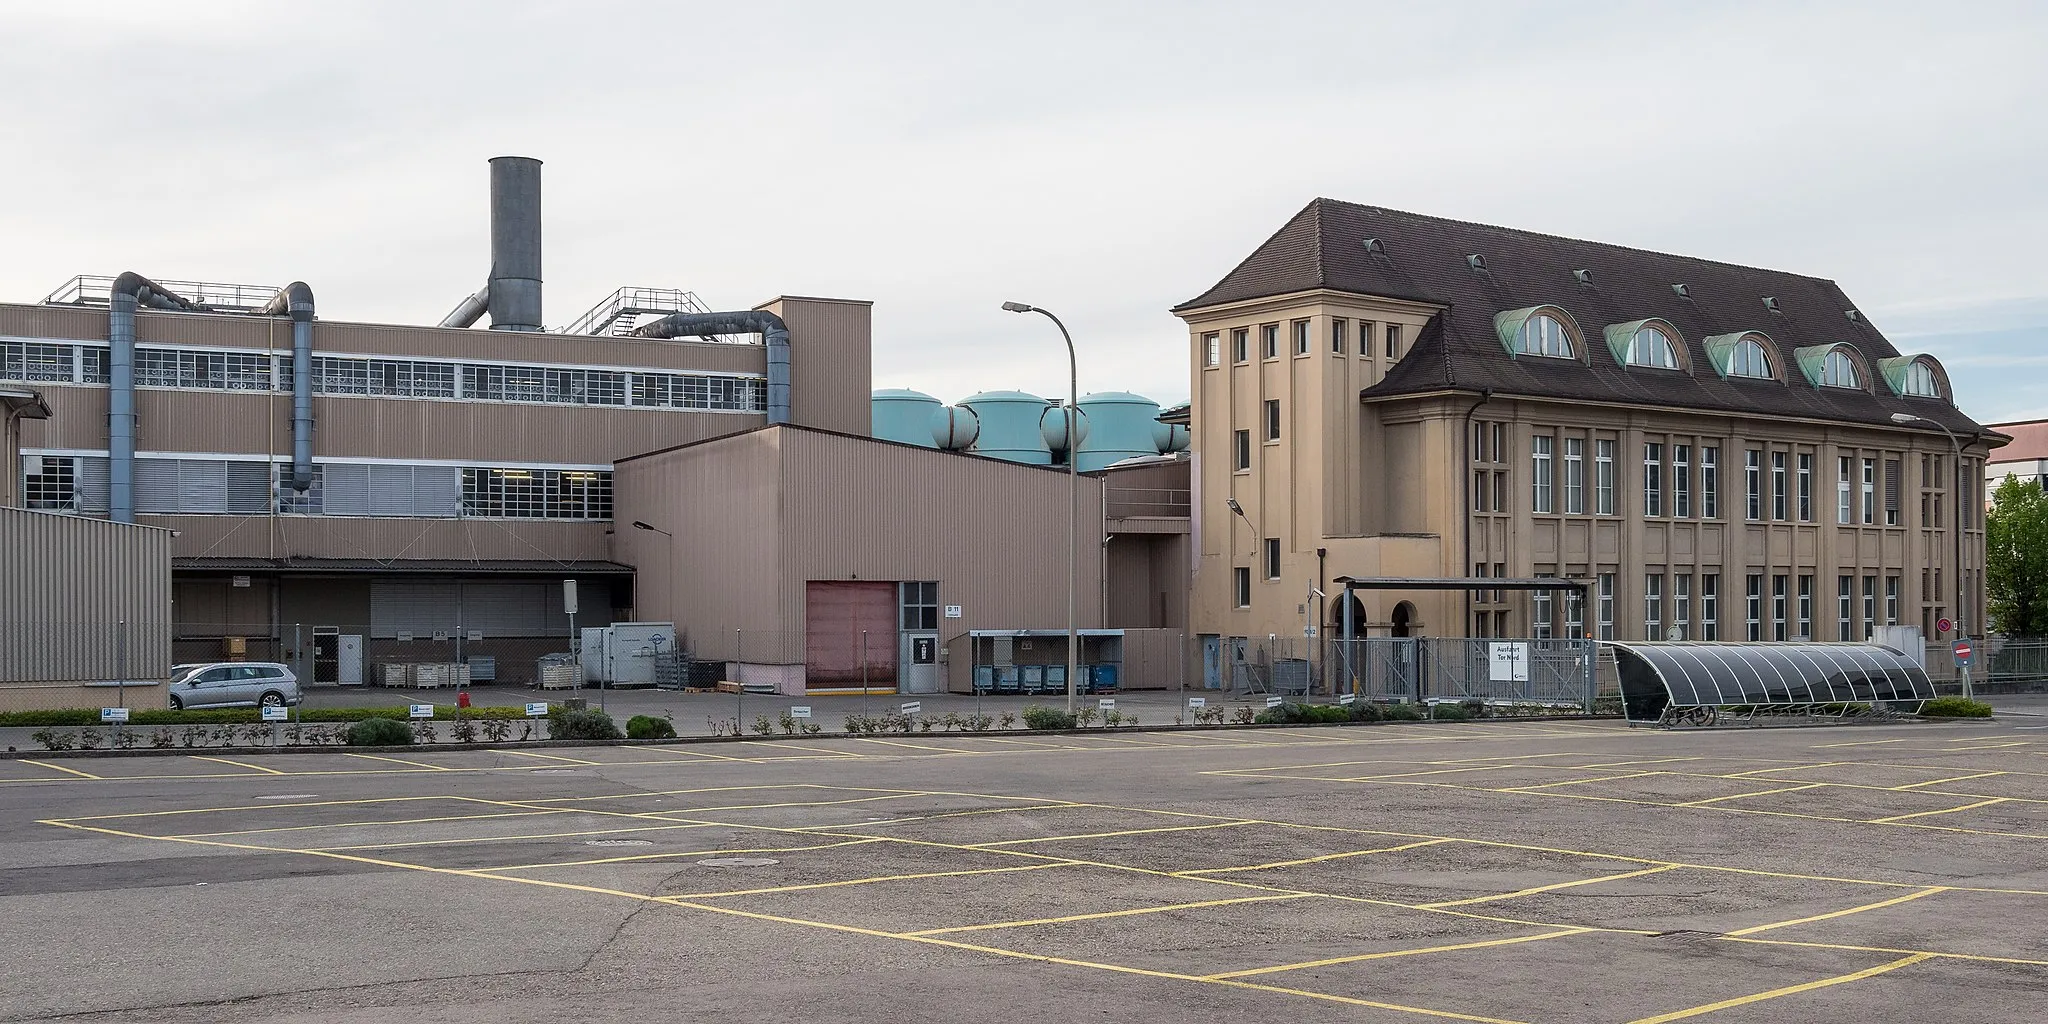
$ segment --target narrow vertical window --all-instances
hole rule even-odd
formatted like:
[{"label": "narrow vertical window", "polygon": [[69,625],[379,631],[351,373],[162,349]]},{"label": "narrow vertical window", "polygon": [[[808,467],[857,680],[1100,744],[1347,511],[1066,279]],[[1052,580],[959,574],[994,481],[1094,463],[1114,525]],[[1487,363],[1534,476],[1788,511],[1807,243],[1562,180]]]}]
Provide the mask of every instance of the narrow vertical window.
[{"label": "narrow vertical window", "polygon": [[1644,639],[1654,641],[1663,639],[1663,596],[1662,592],[1663,576],[1657,573],[1650,573],[1645,576],[1644,585]]},{"label": "narrow vertical window", "polygon": [[[1886,526],[1898,526],[1900,522],[1900,486],[1902,473],[1900,461],[1895,459],[1884,462],[1884,509]],[[1967,507],[1959,504],[1959,508]]]},{"label": "narrow vertical window", "polygon": [[1332,318],[1330,325],[1331,349],[1334,354],[1344,354],[1347,350],[1347,339],[1348,321],[1342,318]]},{"label": "narrow vertical window", "polygon": [[1690,463],[1691,445],[1674,445],[1671,480],[1673,501],[1672,515],[1676,518],[1684,519],[1692,517],[1691,490],[1691,467]]},{"label": "narrow vertical window", "polygon": [[1492,473],[1493,481],[1492,491],[1493,501],[1492,511],[1498,513],[1508,511],[1506,498],[1509,491],[1508,476],[1505,470],[1497,470]]},{"label": "narrow vertical window", "polygon": [[1900,576],[1887,576],[1885,580],[1885,625],[1897,625],[1899,621],[1900,589]]},{"label": "narrow vertical window", "polygon": [[1202,344],[1204,355],[1204,366],[1213,367],[1220,365],[1220,338],[1217,333],[1211,332],[1202,335]]},{"label": "narrow vertical window", "polygon": [[1278,580],[1281,576],[1281,541],[1277,538],[1265,538],[1264,545],[1266,578],[1270,580]]},{"label": "narrow vertical window", "polygon": [[1232,350],[1232,358],[1234,363],[1243,363],[1248,361],[1248,329],[1241,328],[1232,330],[1231,334]]},{"label": "narrow vertical window", "polygon": [[1235,459],[1234,468],[1239,471],[1246,471],[1250,470],[1252,448],[1249,430],[1236,430],[1234,434]]},{"label": "narrow vertical window", "polygon": [[1564,479],[1563,511],[1567,514],[1583,514],[1585,510],[1584,440],[1579,438],[1566,438],[1563,442]]},{"label": "narrow vertical window", "polygon": [[1260,328],[1262,359],[1277,359],[1279,346],[1279,324],[1264,324]]},{"label": "narrow vertical window", "polygon": [[1853,522],[1852,503],[1851,457],[1844,456],[1838,458],[1838,497],[1837,520],[1838,524],[1849,524]]},{"label": "narrow vertical window", "polygon": [[1788,600],[1787,589],[1788,579],[1786,575],[1778,574],[1772,576],[1772,599],[1773,639],[1778,642],[1788,641],[1787,606]]},{"label": "narrow vertical window", "polygon": [[1234,568],[1235,592],[1236,608],[1249,608],[1251,603],[1251,567],[1240,566]]},{"label": "narrow vertical window", "polygon": [[[1552,592],[1547,590],[1532,591],[1530,634],[1534,640],[1551,640],[1554,635],[1553,608]],[[1553,573],[1539,572],[1534,575],[1540,577],[1550,577]]]},{"label": "narrow vertical window", "polygon": [[1693,575],[1689,574],[1675,574],[1672,579],[1672,626],[1678,630],[1679,639],[1690,639],[1692,634],[1691,625],[1691,603]]},{"label": "narrow vertical window", "polygon": [[1798,578],[1797,605],[1797,631],[1796,638],[1803,641],[1813,640],[1812,628],[1813,596],[1814,577],[1810,574],[1801,574]]},{"label": "narrow vertical window", "polygon": [[1269,399],[1264,402],[1265,426],[1265,441],[1275,441],[1281,438],[1281,405],[1279,399]]},{"label": "narrow vertical window", "polygon": [[1615,442],[1611,440],[1598,440],[1595,444],[1595,513],[1599,515],[1614,515],[1614,504],[1615,470],[1614,466]]},{"label": "narrow vertical window", "polygon": [[1374,322],[1362,319],[1358,324],[1358,355],[1365,357],[1370,357],[1374,355]]},{"label": "narrow vertical window", "polygon": [[1662,513],[1663,491],[1663,466],[1664,446],[1660,443],[1646,443],[1644,447],[1644,516],[1649,517],[1660,517]]},{"label": "narrow vertical window", "polygon": [[1797,517],[1799,522],[1813,522],[1813,455],[1809,453],[1802,453],[1798,456],[1797,481]]},{"label": "narrow vertical window", "polygon": [[1386,356],[1389,361],[1397,360],[1401,354],[1402,325],[1389,323],[1385,327],[1385,348]]},{"label": "narrow vertical window", "polygon": [[1310,351],[1310,322],[1306,320],[1296,320],[1291,323],[1291,329],[1295,355],[1307,355]]},{"label": "narrow vertical window", "polygon": [[1719,519],[1718,498],[1718,456],[1719,448],[1715,446],[1704,446],[1701,451],[1701,479],[1702,517],[1708,519]]},{"label": "narrow vertical window", "polygon": [[1565,594],[1565,627],[1568,639],[1578,640],[1586,638],[1584,610],[1585,599],[1583,591],[1571,590]]},{"label": "narrow vertical window", "polygon": [[1862,524],[1873,525],[1876,521],[1876,504],[1875,500],[1876,490],[1876,459],[1866,457],[1862,462],[1862,485],[1861,490],[1862,512]]},{"label": "narrow vertical window", "polygon": [[1771,454],[1772,480],[1772,508],[1774,521],[1786,521],[1789,517],[1789,482],[1787,470],[1787,453],[1774,450]]},{"label": "narrow vertical window", "polygon": [[1532,513],[1547,514],[1553,512],[1553,482],[1552,467],[1554,438],[1546,434],[1536,434],[1531,437]]},{"label": "narrow vertical window", "polygon": [[1599,640],[1614,640],[1615,573],[1603,573],[1598,576],[1598,601],[1597,605]]},{"label": "narrow vertical window", "polygon": [[1862,592],[1862,617],[1863,635],[1867,638],[1873,634],[1876,623],[1876,599],[1878,579],[1876,576],[1864,576]]},{"label": "narrow vertical window", "polygon": [[1854,577],[1842,574],[1838,579],[1838,640],[1845,642],[1851,641],[1856,638],[1852,635],[1852,608]]},{"label": "narrow vertical window", "polygon": [[1491,502],[1488,494],[1491,475],[1486,470],[1474,470],[1473,475],[1472,494],[1473,512],[1488,512],[1491,506]]},{"label": "narrow vertical window", "polygon": [[1746,517],[1747,521],[1759,521],[1763,515],[1762,494],[1761,450],[1748,448],[1745,452],[1744,477],[1745,485]]},{"label": "narrow vertical window", "polygon": [[1710,573],[1701,575],[1701,638],[1706,641],[1719,641],[1718,603],[1718,588],[1719,574]]},{"label": "narrow vertical window", "polygon": [[1745,622],[1746,626],[1745,639],[1751,642],[1761,641],[1761,614],[1763,578],[1761,574],[1747,574],[1746,579]]}]

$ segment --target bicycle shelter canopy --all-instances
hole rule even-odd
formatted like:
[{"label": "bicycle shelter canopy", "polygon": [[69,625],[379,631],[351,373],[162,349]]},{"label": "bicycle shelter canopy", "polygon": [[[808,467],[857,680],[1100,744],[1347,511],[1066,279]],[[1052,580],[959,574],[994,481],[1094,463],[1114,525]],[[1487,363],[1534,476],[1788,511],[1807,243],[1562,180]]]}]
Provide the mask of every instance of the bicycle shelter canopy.
[{"label": "bicycle shelter canopy", "polygon": [[1719,642],[1612,642],[1627,720],[1659,721],[1671,710],[1736,707],[1781,710],[1852,704],[1889,704],[1892,710],[1912,713],[1936,694],[1925,671],[1896,650],[1872,644],[1834,643],[1725,643]]}]

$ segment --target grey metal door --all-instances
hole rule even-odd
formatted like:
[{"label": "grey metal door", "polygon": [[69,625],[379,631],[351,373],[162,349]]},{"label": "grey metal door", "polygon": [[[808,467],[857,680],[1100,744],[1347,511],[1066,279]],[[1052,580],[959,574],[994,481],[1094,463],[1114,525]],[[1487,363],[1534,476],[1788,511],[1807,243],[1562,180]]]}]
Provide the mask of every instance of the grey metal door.
[{"label": "grey metal door", "polygon": [[1222,651],[1222,637],[1215,635],[1205,635],[1201,637],[1202,653],[1202,687],[1206,689],[1217,689],[1221,687],[1223,658]]},{"label": "grey metal door", "polygon": [[943,678],[937,660],[938,635],[934,633],[916,632],[903,632],[901,636],[899,656],[899,692],[910,694],[935,694],[943,691]]}]

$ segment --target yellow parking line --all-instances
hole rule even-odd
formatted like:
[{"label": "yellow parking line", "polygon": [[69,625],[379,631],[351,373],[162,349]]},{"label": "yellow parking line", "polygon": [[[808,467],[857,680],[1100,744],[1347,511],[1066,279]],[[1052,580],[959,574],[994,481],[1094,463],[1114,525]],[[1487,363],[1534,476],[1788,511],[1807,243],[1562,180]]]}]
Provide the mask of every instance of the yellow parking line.
[{"label": "yellow parking line", "polygon": [[1628,1024],[1663,1024],[1775,998],[1842,984],[1874,976],[1929,959],[1933,954],[1917,953],[1892,962],[1852,973],[1720,1001],[1702,1006],[1639,1019]]},{"label": "yellow parking line", "polygon": [[1503,791],[1526,792],[1558,787],[1619,780],[1658,775],[1670,774],[1663,772],[1650,771],[1648,772],[1636,772],[1582,779],[1578,779],[1525,786],[1509,787]]},{"label": "yellow parking line", "polygon": [[[417,824],[537,816],[565,813],[566,809],[538,809],[469,815],[458,815],[382,821],[378,820],[354,821],[202,833],[167,834],[166,839],[195,839],[346,828],[413,825]],[[278,804],[273,806],[295,807],[304,805]]]},{"label": "yellow parking line", "polygon": [[1986,799],[1956,807],[1905,814],[1876,819],[1870,819],[1871,823],[1894,823],[1921,817],[1959,812],[2008,801],[2001,797]]},{"label": "yellow parking line", "polygon": [[1887,788],[1892,791],[1907,791],[1922,787],[1989,777],[2004,775],[2009,773],[1999,771],[1988,771],[1947,778],[1937,779]]},{"label": "yellow parking line", "polygon": [[1212,874],[1259,871],[1324,862],[1332,860],[1390,852],[1396,852],[1456,841],[1447,839],[1433,839],[1382,848],[1342,852],[1314,857],[1255,865],[1181,871],[1173,873],[1180,876],[1198,876]]},{"label": "yellow parking line", "polygon": [[1381,959],[1509,945],[1588,933],[1589,929],[1573,927],[1541,934],[1411,949],[1364,954],[1230,972],[1205,976],[1204,980],[1223,980]]},{"label": "yellow parking line", "polygon": [[1425,776],[1495,770],[1511,767],[1519,767],[1515,765],[1494,765],[1490,764],[1464,767],[1354,777],[1338,779],[1329,779],[1324,781],[1362,782]]},{"label": "yellow parking line", "polygon": [[187,755],[195,759],[225,764],[271,775],[284,775],[288,773],[269,768],[224,758],[202,755]]},{"label": "yellow parking line", "polygon": [[1039,919],[1008,921],[977,925],[951,927],[904,933],[913,936],[926,936],[975,931],[1058,924],[1232,905],[1313,898],[1314,894],[1273,894],[1158,906]]},{"label": "yellow parking line", "polygon": [[1733,773],[1718,777],[1733,779],[1746,778],[1772,772],[1803,770],[1808,770],[1826,767],[1840,766],[1844,762],[1826,762],[1806,764],[1792,764]]},{"label": "yellow parking line", "polygon": [[1750,792],[1733,794],[1673,804],[1670,806],[1681,807],[1705,806],[1725,801],[1775,794],[1800,791],[1826,787],[1831,784],[1819,783],[1804,784]]},{"label": "yellow parking line", "polygon": [[664,898],[672,900],[693,900],[784,893],[887,882],[1035,871],[1068,866],[1060,863],[1044,863],[1008,867],[902,874],[764,888],[680,894]]},{"label": "yellow parking line", "polygon": [[73,776],[96,780],[103,780],[101,776],[59,765],[37,760],[21,759],[21,763],[35,765],[66,773]]},{"label": "yellow parking line", "polygon": [[880,744],[925,751],[964,754],[987,753],[983,751],[973,751],[954,748],[924,745],[863,737],[856,740],[859,742]]},{"label": "yellow parking line", "polygon": [[388,762],[439,771],[445,771],[452,770],[447,767],[385,756],[353,753],[344,752],[346,756]]},{"label": "yellow parking line", "polygon": [[516,842],[560,838],[572,838],[658,831],[669,831],[711,827],[718,823],[696,822],[683,822],[670,825],[533,834],[522,834],[367,844],[312,848],[290,851],[311,854],[337,853],[364,850],[392,849],[485,843]]},{"label": "yellow parking line", "polygon": [[796,750],[808,754],[844,758],[858,758],[866,756],[849,751],[801,746],[789,741],[765,740],[747,740],[741,745],[754,745]]},{"label": "yellow parking line", "polygon": [[1007,846],[1084,839],[1202,830],[1248,825],[1254,822],[1238,820],[1199,825],[1161,827],[1157,828],[1122,830],[1083,834],[1040,837],[972,844],[965,845],[965,849],[982,850]]},{"label": "yellow parking line", "polygon": [[541,862],[476,868],[471,870],[491,873],[573,867],[690,857],[728,856],[771,853],[805,852],[884,842],[882,839],[862,838],[842,842],[793,847],[775,847],[740,849],[720,849],[680,851],[554,862]]},{"label": "yellow parking line", "polygon": [[1537,894],[1582,886],[1622,880],[1672,870],[1674,865],[1661,865],[1635,871],[1533,887],[1512,892],[1479,897],[1420,905],[1421,909],[1436,909],[1477,904]]},{"label": "yellow parking line", "polygon": [[500,753],[545,760],[553,762],[590,766],[599,765],[600,762],[521,750],[501,750]]},{"label": "yellow parking line", "polygon": [[[666,745],[651,745],[639,749],[649,752],[675,756],[683,756],[714,761],[758,763],[758,759],[743,758]],[[643,764],[656,762],[635,762]]]},{"label": "yellow parking line", "polygon": [[1808,917],[1756,926],[1725,933],[1727,937],[1740,937],[1798,925],[1833,919],[1900,904],[1945,891],[1950,891],[1948,887],[1932,886],[1898,897],[1832,912]]},{"label": "yellow parking line", "polygon": [[1819,749],[1891,744],[1896,743],[1909,742],[1908,737],[1882,740],[1860,741],[1826,744],[1818,745],[1813,749]]}]

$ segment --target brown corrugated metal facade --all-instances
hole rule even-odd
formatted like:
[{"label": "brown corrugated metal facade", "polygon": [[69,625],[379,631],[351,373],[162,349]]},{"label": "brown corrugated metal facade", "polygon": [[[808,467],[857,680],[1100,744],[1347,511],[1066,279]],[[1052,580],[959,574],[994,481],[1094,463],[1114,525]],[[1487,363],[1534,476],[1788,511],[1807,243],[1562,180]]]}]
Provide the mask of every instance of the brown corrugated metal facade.
[{"label": "brown corrugated metal facade", "polygon": [[[76,706],[112,705],[114,690],[101,695],[87,683],[123,679],[162,679],[171,665],[171,536],[168,530],[0,507],[0,550],[7,554],[0,576],[0,710],[61,704]],[[133,706],[162,706],[162,692],[128,690],[127,699]]]},{"label": "brown corrugated metal facade", "polygon": [[[960,616],[936,620],[951,689],[968,687],[971,667],[960,639],[970,629],[1057,629],[1066,627],[1068,487],[1063,471],[798,427],[774,427],[619,462],[615,477],[615,513],[621,525],[639,520],[674,534],[623,528],[614,535],[614,561],[670,567],[662,582],[642,577],[642,616],[678,622],[698,656],[739,661],[797,693],[810,637],[806,605],[811,581],[936,582],[939,607],[959,606]],[[1102,479],[1080,476],[1078,615],[1084,627],[1101,621]]]}]

